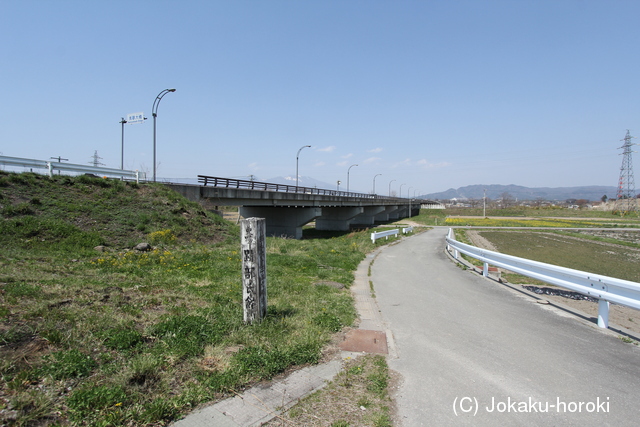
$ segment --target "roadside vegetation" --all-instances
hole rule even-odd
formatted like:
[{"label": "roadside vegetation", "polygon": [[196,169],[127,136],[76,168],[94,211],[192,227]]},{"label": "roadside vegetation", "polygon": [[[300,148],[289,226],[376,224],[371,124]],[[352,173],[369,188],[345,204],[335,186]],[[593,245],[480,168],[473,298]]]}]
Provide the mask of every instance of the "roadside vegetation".
[{"label": "roadside vegetation", "polygon": [[[190,202],[160,184],[141,185],[87,176],[50,178],[30,173],[17,174],[0,171],[0,376],[0,424],[21,426],[40,425],[150,426],[166,425],[200,404],[230,395],[253,383],[270,378],[295,366],[317,363],[334,334],[354,322],[356,315],[349,289],[357,265],[374,246],[366,230],[331,234],[305,230],[305,240],[267,238],[268,314],[262,323],[248,327],[242,321],[239,239],[238,227]],[[152,250],[139,251],[131,249],[140,242],[152,243]],[[330,284],[344,284],[343,290]]]},{"label": "roadside vegetation", "polygon": [[604,239],[596,240],[590,239],[588,235],[575,233],[569,234],[558,232],[485,230],[478,230],[479,234],[496,246],[499,252],[546,263],[636,282],[640,282],[640,244],[629,242],[611,237]]},{"label": "roadside vegetation", "polygon": [[304,399],[282,415],[265,425],[269,427],[292,426],[319,427],[329,426],[334,427],[392,427],[392,421],[391,408],[393,403],[389,395],[390,381],[390,373],[384,356],[368,354],[348,361],[343,371],[338,374],[335,379],[324,388]]}]

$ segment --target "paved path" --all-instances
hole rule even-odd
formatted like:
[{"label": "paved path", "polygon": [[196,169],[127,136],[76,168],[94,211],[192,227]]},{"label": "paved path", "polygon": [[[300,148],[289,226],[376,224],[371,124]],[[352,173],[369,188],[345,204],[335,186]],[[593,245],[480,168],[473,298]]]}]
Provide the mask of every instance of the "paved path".
[{"label": "paved path", "polygon": [[396,356],[390,358],[389,365],[404,377],[398,393],[399,417],[405,427],[425,425],[637,425],[640,412],[640,348],[623,342],[614,335],[550,307],[543,305],[502,285],[460,268],[453,264],[444,252],[445,228],[437,228],[381,250],[373,263],[371,276],[380,310],[395,342]]}]

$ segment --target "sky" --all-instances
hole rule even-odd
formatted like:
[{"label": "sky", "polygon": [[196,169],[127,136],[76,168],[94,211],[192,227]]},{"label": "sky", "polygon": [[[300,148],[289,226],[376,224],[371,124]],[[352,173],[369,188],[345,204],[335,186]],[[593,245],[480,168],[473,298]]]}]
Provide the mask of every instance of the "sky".
[{"label": "sky", "polygon": [[[348,179],[351,191],[394,193],[413,196],[476,184],[513,184],[531,187],[555,187],[617,184],[622,163],[621,148],[627,130],[640,137],[640,25],[640,1],[611,0],[338,0],[129,1],[0,0],[0,155],[45,160],[59,156],[77,164],[92,164],[95,153],[106,167],[119,168],[123,153],[125,169],[144,171],[153,176],[153,102],[164,89],[176,88],[158,104],[156,128],[157,180],[174,180],[202,175],[265,181],[278,176],[295,176],[297,163],[299,174],[345,188]],[[124,124],[124,153],[122,149],[122,119],[141,111],[148,119],[143,124]]]}]

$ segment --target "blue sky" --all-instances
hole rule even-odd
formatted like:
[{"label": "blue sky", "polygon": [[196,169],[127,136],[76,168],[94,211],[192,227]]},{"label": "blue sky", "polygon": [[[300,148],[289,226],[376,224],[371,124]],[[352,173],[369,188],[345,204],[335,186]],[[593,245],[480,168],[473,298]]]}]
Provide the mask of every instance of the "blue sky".
[{"label": "blue sky", "polygon": [[345,182],[350,165],[350,190],[370,192],[375,175],[378,194],[401,189],[418,195],[474,184],[513,184],[535,187],[616,185],[622,162],[620,146],[627,130],[640,137],[639,57],[640,1],[533,0],[342,1],[132,1],[0,0],[0,80],[0,154],[39,159],[61,156],[73,163],[90,163],[96,150],[105,166],[120,168],[122,117],[142,110],[149,119],[143,124],[125,125],[125,168],[152,171],[153,131],[151,112],[154,99],[165,87],[178,89],[164,97],[157,111],[157,174],[159,178],[194,178],[197,174],[263,180],[279,176],[294,176],[298,148],[311,145],[300,153],[299,173],[328,183]]}]

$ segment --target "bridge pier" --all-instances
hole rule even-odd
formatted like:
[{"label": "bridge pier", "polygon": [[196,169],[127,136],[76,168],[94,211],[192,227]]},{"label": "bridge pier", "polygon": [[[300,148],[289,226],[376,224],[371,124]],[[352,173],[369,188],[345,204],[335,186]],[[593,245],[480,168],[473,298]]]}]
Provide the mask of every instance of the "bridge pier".
[{"label": "bridge pier", "polygon": [[297,207],[293,208],[289,207],[240,206],[239,211],[240,215],[245,218],[255,217],[260,218],[265,218],[266,222],[266,235],[278,237],[284,236],[298,239],[302,239],[302,226],[319,217],[322,215],[322,208],[314,207]]},{"label": "bridge pier", "polygon": [[391,217],[391,219],[395,219],[397,220],[405,218],[409,216],[409,206],[407,205],[403,205],[398,207],[398,210],[394,213],[396,216],[395,218]]},{"label": "bridge pier", "polygon": [[396,220],[398,217],[397,210],[398,212],[398,206],[396,205],[386,205],[388,206],[384,206],[384,211],[383,211],[375,216],[375,221],[384,222],[388,221],[392,219]]},{"label": "bridge pier", "polygon": [[319,230],[342,231],[349,231],[351,220],[364,212],[364,207],[322,207],[322,216],[316,218],[316,229]]},{"label": "bridge pier", "polygon": [[351,222],[351,225],[374,225],[376,218],[376,216],[385,210],[385,206],[368,206],[364,208],[364,212],[355,217]]}]

